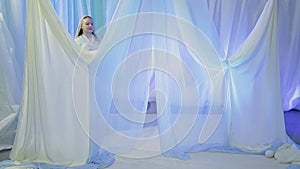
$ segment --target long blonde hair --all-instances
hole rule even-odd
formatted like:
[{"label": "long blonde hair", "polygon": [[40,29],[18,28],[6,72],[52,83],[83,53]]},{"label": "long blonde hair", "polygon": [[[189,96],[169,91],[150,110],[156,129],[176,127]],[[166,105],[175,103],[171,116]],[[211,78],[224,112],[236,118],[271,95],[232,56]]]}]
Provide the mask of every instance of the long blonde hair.
[{"label": "long blonde hair", "polygon": [[[89,18],[92,20],[94,19],[90,16],[86,15],[87,16],[82,17],[78,25],[78,26],[75,37],[76,38],[82,35],[83,33],[82,27],[83,21],[84,19]],[[94,29],[92,33],[95,37],[96,38],[97,38],[96,33],[95,35]]]}]

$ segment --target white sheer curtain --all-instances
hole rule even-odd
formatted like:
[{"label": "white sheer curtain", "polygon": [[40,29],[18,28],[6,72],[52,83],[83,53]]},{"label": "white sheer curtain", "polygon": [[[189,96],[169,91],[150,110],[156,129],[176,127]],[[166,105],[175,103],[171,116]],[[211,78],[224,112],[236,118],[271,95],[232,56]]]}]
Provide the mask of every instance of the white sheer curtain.
[{"label": "white sheer curtain", "polygon": [[24,48],[25,48],[24,43],[25,32],[24,27],[24,21],[22,16],[23,12],[22,3],[15,0],[10,1],[6,1],[0,0],[0,38],[1,42],[0,49],[0,150],[3,149],[11,148],[15,135],[17,117],[21,100],[22,80],[22,75]]},{"label": "white sheer curtain", "polygon": [[[60,23],[52,11],[53,9],[48,1],[41,2],[33,1],[27,1],[27,10],[26,20],[27,24],[26,33],[26,53],[23,90],[22,106],[20,112],[17,134],[13,149],[11,153],[11,158],[20,161],[33,161],[57,164],[72,165],[78,165],[86,162],[88,155],[88,140],[86,134],[81,128],[76,116],[73,106],[72,97],[72,73],[77,55],[74,46],[74,42],[68,33],[64,31]],[[83,85],[82,107],[86,107],[84,93],[84,87]],[[59,155],[53,152],[59,152]],[[82,70],[83,75],[85,70]]]},{"label": "white sheer curtain", "polygon": [[278,26],[279,44],[280,66],[282,93],[283,108],[286,111],[293,109],[300,110],[300,77],[298,73],[300,69],[299,70],[300,64],[300,59],[299,55],[300,51],[299,49],[300,43],[300,28],[299,30],[300,24],[300,17],[299,12],[300,6],[300,2],[296,0],[286,1],[288,0],[280,0],[278,7]]},{"label": "white sheer curtain", "polygon": [[[89,89],[87,64],[82,60],[88,60],[94,53],[81,51],[68,32],[61,25],[49,1],[27,1],[26,5],[26,27],[26,52],[22,104],[18,121],[18,128],[13,148],[9,157],[15,161],[28,162],[34,162],[55,165],[60,165],[75,166],[89,164],[90,168],[104,167],[110,165],[113,161],[113,157],[108,153],[93,145],[89,137],[89,130],[80,126],[89,122]],[[90,150],[91,146],[93,148],[92,155]],[[79,121],[78,117],[83,117]],[[101,159],[97,160],[100,155]],[[83,112],[85,116],[81,115]]]},{"label": "white sheer curtain", "polygon": [[[284,128],[281,98],[279,71],[280,71],[277,46],[277,6],[276,1],[260,1],[254,2],[232,3],[235,5],[225,5],[220,2],[211,1],[209,6],[216,26],[220,36],[220,41],[224,49],[226,61],[229,67],[226,75],[227,87],[227,111],[230,112],[230,139],[232,144],[241,145],[245,143],[250,147],[250,145],[259,145],[258,142],[268,142],[269,137],[268,135],[278,131],[282,133],[278,138],[284,139]],[[267,121],[277,113],[276,126]],[[257,133],[257,127],[261,133]],[[260,135],[260,137],[254,137],[254,135]],[[256,11],[251,14],[250,11]],[[257,119],[261,119],[260,123]],[[253,126],[254,122],[257,125]],[[254,139],[248,139],[249,137]]]},{"label": "white sheer curtain", "polygon": [[1,114],[0,129],[1,136],[0,138],[1,144],[1,148],[9,148],[13,140],[14,136],[14,130],[11,126],[17,116],[19,106],[20,88],[19,84],[21,83],[20,79],[15,75],[20,75],[21,72],[18,72],[18,66],[14,65],[16,62],[14,52],[14,45],[6,24],[5,25],[4,19],[2,13],[0,13],[0,29],[1,27],[0,37],[3,42],[6,41],[5,45],[1,45],[1,56],[7,58],[1,58],[1,63],[0,67],[1,71],[0,79],[1,83],[1,90],[0,104],[1,102],[0,110]]},{"label": "white sheer curtain", "polygon": [[[192,23],[207,30],[206,36],[214,36],[207,32],[216,30],[221,39],[214,42],[216,46],[218,42],[225,51],[230,53],[235,51],[239,45],[247,36],[252,29],[264,6],[267,0],[261,1],[253,1],[245,2],[233,1],[229,4],[222,2],[212,0],[208,1],[208,7],[196,5],[202,2],[192,0],[188,1],[190,13],[193,18],[198,18]],[[299,109],[299,79],[295,71],[299,66],[298,52],[297,48],[299,41],[299,33],[298,24],[299,18],[297,14],[299,6],[299,2],[296,0],[278,0],[278,22],[279,50],[281,81],[283,107],[285,111],[292,109]],[[109,23],[116,7],[117,0],[96,2],[92,1],[59,1],[51,0],[58,16],[67,30],[73,35],[75,32],[78,20],[81,15],[90,14],[96,18],[96,27],[99,28],[108,23]],[[208,24],[204,24],[199,17],[204,10],[209,10],[211,18],[215,25],[212,27]],[[238,32],[238,36],[236,36],[235,32]],[[13,12],[16,8],[12,8]],[[241,16],[238,14],[244,14],[245,14]],[[198,7],[195,9],[192,7]],[[215,37],[211,39],[212,41]]]},{"label": "white sheer curtain", "polygon": [[[114,154],[132,157],[144,157],[158,154],[185,159],[189,158],[186,153],[210,149],[224,150],[229,148],[235,151],[261,153],[268,148],[286,141],[283,111],[281,96],[281,91],[288,90],[287,100],[282,103],[288,107],[297,106],[299,80],[294,78],[300,61],[296,58],[299,41],[299,30],[297,24],[297,2],[269,0],[265,1],[233,1],[229,4],[217,1],[195,0],[170,2],[138,0],[108,1],[27,1],[27,50],[25,62],[22,106],[19,118],[17,135],[11,156],[13,160],[25,162],[40,162],[55,165],[75,166],[84,164],[98,149],[98,145]],[[86,53],[78,48],[74,42],[72,36],[82,15],[92,15],[97,26],[97,33],[103,40],[97,53]],[[150,93],[156,93],[156,113],[154,118],[146,112]],[[290,60],[289,64],[294,65],[294,69],[282,69],[284,53],[288,53]],[[291,27],[277,27],[283,22],[293,23]],[[100,158],[112,162],[105,153],[100,153]],[[292,78],[296,79],[285,89],[287,80]],[[292,44],[289,48],[281,46],[286,41]],[[290,36],[284,36],[285,30],[292,30]],[[291,20],[284,21],[283,17],[293,15]],[[282,70],[293,71],[292,73],[282,73]]]}]

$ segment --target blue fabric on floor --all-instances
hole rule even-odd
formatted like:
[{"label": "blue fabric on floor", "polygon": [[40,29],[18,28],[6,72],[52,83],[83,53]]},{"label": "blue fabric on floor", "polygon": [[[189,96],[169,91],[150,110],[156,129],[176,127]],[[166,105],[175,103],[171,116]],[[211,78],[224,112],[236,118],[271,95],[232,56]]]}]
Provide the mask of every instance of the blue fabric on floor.
[{"label": "blue fabric on floor", "polygon": [[87,164],[79,166],[69,167],[57,165],[53,165],[42,163],[31,162],[18,164],[14,163],[14,161],[10,160],[8,160],[0,162],[0,169],[5,169],[8,167],[16,167],[18,166],[33,169],[101,169],[106,168],[112,165],[113,164],[115,159],[113,154],[109,153],[105,151],[98,151],[98,152],[87,160]]},{"label": "blue fabric on floor", "polygon": [[300,144],[300,126],[298,122],[300,117],[300,110],[291,109],[293,110],[285,111],[284,113],[286,129],[286,131],[289,136],[296,144]]},{"label": "blue fabric on floor", "polygon": [[280,146],[284,144],[285,143],[278,143],[271,146],[264,150],[260,151],[248,151],[244,150],[234,147],[227,146],[223,146],[215,145],[217,146],[209,145],[207,147],[215,147],[213,148],[205,148],[205,147],[196,145],[194,148],[193,146],[189,152],[198,152],[202,151],[217,152],[231,153],[242,154],[262,155],[265,155],[265,151],[269,150],[276,151]]},{"label": "blue fabric on floor", "polygon": [[87,162],[88,165],[97,166],[97,169],[107,168],[108,167],[113,164],[115,160],[114,155],[104,150],[101,150],[99,151],[88,159]]},{"label": "blue fabric on floor", "polygon": [[72,167],[60,166],[52,165],[41,163],[37,163],[31,162],[31,163],[13,164],[15,163],[11,160],[8,160],[0,162],[0,169],[5,169],[8,167],[23,167],[33,169],[102,169],[110,166],[113,163],[107,163],[104,165],[100,165],[96,163],[92,163],[84,165]]},{"label": "blue fabric on floor", "polygon": [[300,169],[300,165],[296,164],[291,164],[293,165],[289,165],[286,169]]}]

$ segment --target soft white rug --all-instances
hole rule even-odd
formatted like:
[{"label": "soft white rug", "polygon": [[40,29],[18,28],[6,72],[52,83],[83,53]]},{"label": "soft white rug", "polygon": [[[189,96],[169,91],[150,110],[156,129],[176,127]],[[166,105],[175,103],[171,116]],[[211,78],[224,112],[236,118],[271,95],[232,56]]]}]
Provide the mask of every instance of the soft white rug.
[{"label": "soft white rug", "polygon": [[267,158],[262,155],[254,155],[236,154],[226,153],[204,152],[200,152],[191,154],[191,160],[184,161],[175,159],[167,158],[163,156],[157,156],[149,158],[136,159],[117,156],[114,164],[107,169],[285,169],[289,164],[281,164],[273,158]]}]

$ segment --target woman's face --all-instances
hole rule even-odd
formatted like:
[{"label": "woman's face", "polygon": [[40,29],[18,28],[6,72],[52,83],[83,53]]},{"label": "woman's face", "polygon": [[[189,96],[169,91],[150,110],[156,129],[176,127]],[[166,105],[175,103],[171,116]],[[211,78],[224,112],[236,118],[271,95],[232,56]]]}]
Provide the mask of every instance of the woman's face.
[{"label": "woman's face", "polygon": [[94,30],[93,22],[91,18],[85,18],[84,20],[83,18],[82,27],[81,25],[84,34],[88,34],[93,32]]}]

